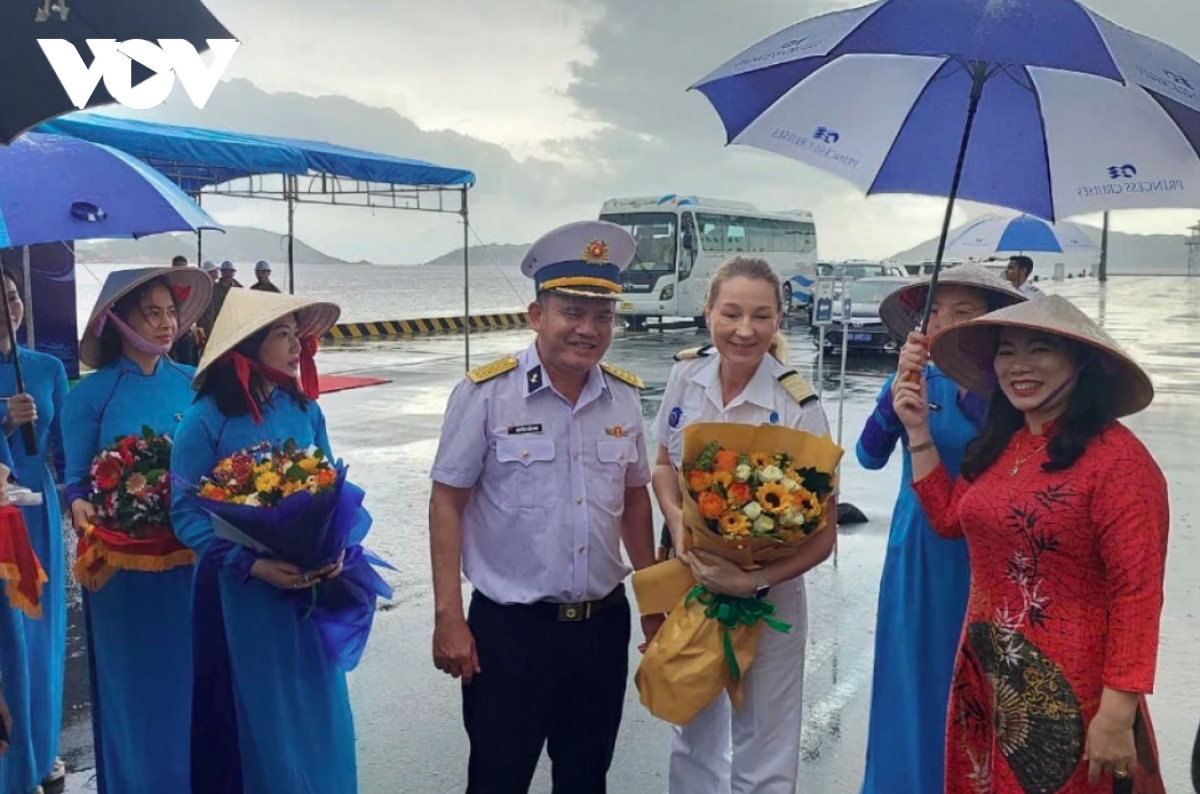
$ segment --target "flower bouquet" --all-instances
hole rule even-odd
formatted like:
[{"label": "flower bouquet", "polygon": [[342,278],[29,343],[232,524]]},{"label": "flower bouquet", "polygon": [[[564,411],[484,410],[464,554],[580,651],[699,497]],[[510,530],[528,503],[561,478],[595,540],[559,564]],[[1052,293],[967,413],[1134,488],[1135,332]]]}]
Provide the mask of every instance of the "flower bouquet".
[{"label": "flower bouquet", "polygon": [[261,557],[280,560],[312,572],[342,562],[342,572],[332,579],[318,581],[306,589],[284,594],[295,599],[301,618],[313,620],[329,657],[344,670],[353,670],[361,658],[373,621],[377,597],[391,598],[392,590],[372,566],[392,567],[360,546],[370,527],[372,518],[362,506],[364,491],[346,480],[346,466],[330,460],[318,447],[301,448],[291,439],[280,448],[262,445],[238,452],[220,461],[209,476],[203,478],[194,490],[199,503],[212,517],[215,535],[225,541],[248,549]]},{"label": "flower bouquet", "polygon": [[171,495],[169,471],[172,443],[168,435],[156,434],[150,427],[143,427],[142,433],[116,438],[112,446],[97,453],[91,465],[85,496],[95,508],[96,520],[79,539],[74,573],[82,585],[94,592],[102,588],[117,570],[160,572],[195,563],[195,553],[178,541],[171,528],[169,514]]},{"label": "flower bouquet", "polygon": [[[826,525],[843,450],[828,437],[772,425],[752,426],[729,423],[694,423],[684,430],[680,480],[684,526],[693,547],[752,570],[791,555]],[[792,628],[774,618],[775,609],[771,601],[716,594],[697,584],[687,566],[675,558],[635,573],[633,583],[641,614],[670,613],[644,655],[635,677],[642,702],[655,716],[678,725],[687,724],[723,690],[728,691],[735,707],[741,708],[742,677],[753,663],[759,633],[764,626],[786,632]]]}]

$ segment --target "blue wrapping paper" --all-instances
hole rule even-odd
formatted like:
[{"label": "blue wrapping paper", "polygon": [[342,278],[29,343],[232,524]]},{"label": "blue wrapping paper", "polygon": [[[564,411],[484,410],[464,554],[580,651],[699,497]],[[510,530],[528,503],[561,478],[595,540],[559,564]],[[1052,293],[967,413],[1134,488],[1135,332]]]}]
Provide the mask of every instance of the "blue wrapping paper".
[{"label": "blue wrapping paper", "polygon": [[219,539],[246,548],[259,557],[285,561],[309,572],[334,564],[345,551],[341,575],[300,590],[280,591],[281,597],[294,599],[300,618],[313,620],[331,661],[346,672],[355,669],[361,659],[372,626],[377,597],[390,598],[393,592],[375,567],[393,567],[360,546],[371,526],[371,516],[362,506],[365,491],[346,480],[347,468],[340,462],[334,465],[338,477],[334,487],[317,495],[304,490],[280,500],[275,507],[248,506],[211,500],[196,495],[200,505],[213,516],[214,531]]}]

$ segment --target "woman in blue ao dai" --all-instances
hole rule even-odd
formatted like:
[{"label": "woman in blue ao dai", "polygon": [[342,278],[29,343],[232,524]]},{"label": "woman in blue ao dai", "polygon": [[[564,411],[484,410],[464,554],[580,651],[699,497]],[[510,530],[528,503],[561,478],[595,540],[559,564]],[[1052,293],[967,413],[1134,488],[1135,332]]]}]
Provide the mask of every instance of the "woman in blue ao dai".
[{"label": "woman in blue ao dai", "polygon": [[[197,692],[204,692],[205,704],[197,702],[194,714],[193,794],[238,794],[273,790],[293,794],[357,794],[357,774],[354,730],[345,674],[329,660],[313,622],[302,620],[286,591],[308,586],[323,576],[337,576],[341,567],[309,573],[281,561],[264,558],[215,536],[212,521],[193,495],[179,488],[174,495],[173,516],[176,534],[200,555],[195,591]],[[315,371],[310,360],[316,341],[337,321],[337,306],[270,293],[232,290],[221,310],[197,372],[198,399],[181,422],[172,458],[176,475],[194,486],[226,456],[263,442],[280,447],[291,438],[302,448],[313,444],[333,457],[322,412],[315,401]]]},{"label": "woman in blue ao dai", "polygon": [[[857,458],[866,469],[883,469],[899,441],[903,441],[903,478],[893,513],[878,602],[873,678],[866,764],[862,794],[941,794],[944,787],[945,729],[949,692],[970,584],[969,560],[965,542],[943,538],[934,532],[911,486],[911,457],[902,425],[891,406],[895,374],[885,383],[857,444]],[[1026,299],[1005,282],[979,265],[963,265],[941,273],[927,329],[931,336],[947,325],[978,317],[993,309]],[[931,365],[924,371],[930,400],[941,408],[930,416],[930,430],[946,467],[955,473],[967,445],[983,422],[986,403],[959,387]],[[880,316],[894,335],[904,339],[918,323],[928,290],[927,279],[900,288],[881,303]],[[921,355],[919,368],[925,364],[924,351],[905,346],[899,371],[903,372],[908,358]]]},{"label": "woman in blue ao dai", "polygon": [[[83,591],[91,679],[94,740],[99,794],[153,794],[189,791],[190,717],[192,692],[191,589],[194,566],[160,556],[156,570],[118,570],[96,592]],[[65,401],[63,422],[67,464],[66,497],[77,533],[83,533],[97,518],[89,498],[91,464],[97,453],[147,426],[155,433],[174,436],[179,419],[191,404],[194,368],[176,364],[166,355],[174,342],[203,311],[212,292],[211,281],[199,270],[152,268],[110,273],[79,345],[81,362],[97,370],[79,383]]]},{"label": "woman in blue ao dai", "polygon": [[[21,506],[34,550],[49,579],[42,592],[42,617],[36,620],[21,615],[22,637],[0,628],[0,673],[4,681],[6,699],[13,715],[14,729],[28,737],[12,746],[0,762],[0,794],[29,794],[41,783],[61,779],[65,771],[58,754],[62,715],[66,625],[66,572],[61,515],[55,476],[62,482],[63,450],[60,422],[62,406],[69,387],[64,366],[57,357],[19,347],[15,353],[19,360],[25,391],[18,395],[13,349],[6,331],[0,331],[0,395],[11,396],[0,402],[2,425],[13,459],[15,477],[21,485],[41,495],[42,505]],[[4,269],[3,285],[14,330],[22,324],[25,309],[21,296],[21,280],[15,272]],[[38,451],[29,454],[20,428],[32,424]],[[25,648],[20,659],[15,651],[17,644]]]}]

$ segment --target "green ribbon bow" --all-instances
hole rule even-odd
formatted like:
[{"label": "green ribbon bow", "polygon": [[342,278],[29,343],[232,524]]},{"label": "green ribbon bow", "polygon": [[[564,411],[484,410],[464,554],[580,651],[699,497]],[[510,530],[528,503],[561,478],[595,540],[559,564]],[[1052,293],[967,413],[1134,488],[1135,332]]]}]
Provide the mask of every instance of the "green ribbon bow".
[{"label": "green ribbon bow", "polygon": [[724,654],[733,682],[740,681],[742,673],[734,652],[730,630],[741,626],[752,627],[761,620],[773,629],[785,633],[789,632],[792,626],[775,618],[776,608],[774,604],[763,599],[753,598],[742,598],[714,593],[701,585],[695,585],[685,598],[685,607],[695,600],[704,606],[706,617],[717,621],[721,624]]}]

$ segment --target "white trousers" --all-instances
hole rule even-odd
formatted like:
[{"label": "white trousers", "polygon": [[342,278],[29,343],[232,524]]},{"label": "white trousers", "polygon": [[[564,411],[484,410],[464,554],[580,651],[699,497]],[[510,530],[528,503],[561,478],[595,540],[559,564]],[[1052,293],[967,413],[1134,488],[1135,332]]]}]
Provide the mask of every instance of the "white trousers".
[{"label": "white trousers", "polygon": [[802,719],[803,681],[807,628],[807,607],[803,576],[772,588],[768,599],[776,605],[776,618],[793,626],[787,634],[765,625],[759,635],[756,658],[745,676],[742,711],[734,711],[725,691],[685,727],[674,729],[669,768],[669,794],[796,794]]}]

